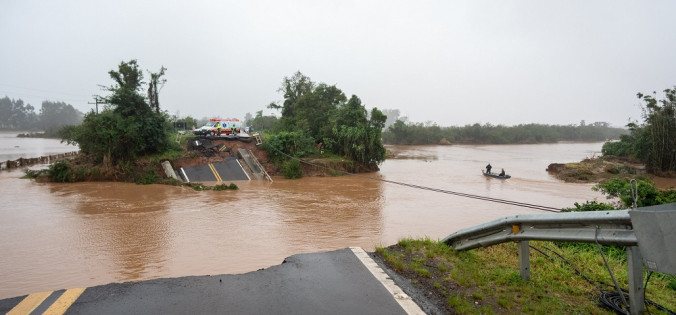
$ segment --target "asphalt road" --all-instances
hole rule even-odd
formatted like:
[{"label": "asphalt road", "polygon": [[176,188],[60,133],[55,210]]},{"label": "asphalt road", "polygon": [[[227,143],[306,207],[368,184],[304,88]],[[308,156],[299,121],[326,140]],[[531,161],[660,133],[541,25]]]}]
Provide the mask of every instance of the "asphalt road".
[{"label": "asphalt road", "polygon": [[226,157],[224,162],[210,163],[206,165],[201,165],[182,168],[182,170],[188,178],[190,182],[200,182],[207,181],[207,182],[216,181],[250,180],[235,157]]},{"label": "asphalt road", "polygon": [[40,313],[52,309],[69,314],[396,314],[424,314],[420,308],[395,284],[361,248],[347,248],[323,253],[300,254],[289,257],[282,264],[244,274],[232,275],[198,276],[111,284],[81,289],[73,289],[39,293],[8,299],[0,300],[0,313],[17,314]]}]

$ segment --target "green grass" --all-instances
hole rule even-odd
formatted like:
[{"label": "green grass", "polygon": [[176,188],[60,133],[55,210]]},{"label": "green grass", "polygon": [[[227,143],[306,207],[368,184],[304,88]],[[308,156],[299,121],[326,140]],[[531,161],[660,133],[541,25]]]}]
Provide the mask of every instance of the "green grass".
[{"label": "green grass", "polygon": [[[548,249],[558,252],[572,263],[575,268],[594,281],[613,282],[597,249],[565,246],[560,247],[551,242],[530,242],[553,258],[546,257],[534,250],[530,250],[531,274],[530,282],[522,280],[519,272],[517,248],[513,242],[468,251],[458,252],[442,243],[429,240],[402,239],[397,243],[398,247],[385,248],[379,247],[375,251],[382,256],[388,265],[402,275],[415,275],[414,283],[422,284],[424,278],[431,278],[429,288],[447,297],[448,306],[462,314],[521,313],[562,313],[613,314],[608,310],[597,305],[599,290],[574,272],[573,268],[551,253]],[[647,287],[646,298],[672,310],[676,310],[676,276],[654,273]],[[621,255],[607,255],[612,271],[622,287],[628,288],[626,258]],[[600,289],[609,291],[613,289],[601,285]],[[650,313],[659,314],[658,310],[650,308]]]}]

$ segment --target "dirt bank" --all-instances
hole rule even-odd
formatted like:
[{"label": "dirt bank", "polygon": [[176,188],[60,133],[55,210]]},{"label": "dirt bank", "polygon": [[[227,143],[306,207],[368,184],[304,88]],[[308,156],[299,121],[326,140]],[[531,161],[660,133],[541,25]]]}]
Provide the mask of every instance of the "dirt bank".
[{"label": "dirt bank", "polygon": [[549,165],[546,171],[563,181],[578,183],[596,183],[601,182],[615,178],[627,179],[638,178],[638,177],[649,178],[654,181],[657,188],[663,190],[676,188],[676,177],[668,173],[668,177],[660,177],[647,173],[645,166],[638,161],[611,156],[605,157],[601,157],[589,158],[577,163],[553,163]]},{"label": "dirt bank", "polygon": [[[186,167],[222,161],[239,149],[246,149],[253,153],[253,154],[265,168],[269,175],[273,176],[282,175],[279,170],[276,164],[268,160],[268,155],[261,145],[256,145],[255,141],[249,142],[243,142],[235,140],[216,139],[212,139],[209,146],[214,148],[205,149],[195,148],[188,144],[185,154],[173,162],[173,167],[176,168]],[[361,173],[378,171],[377,167],[370,167],[359,165],[353,162],[342,159],[327,159],[320,156],[315,157],[309,157],[302,159],[308,163],[301,163],[301,168],[304,176],[312,177],[315,176],[332,176],[341,175],[345,172],[356,173]]]}]

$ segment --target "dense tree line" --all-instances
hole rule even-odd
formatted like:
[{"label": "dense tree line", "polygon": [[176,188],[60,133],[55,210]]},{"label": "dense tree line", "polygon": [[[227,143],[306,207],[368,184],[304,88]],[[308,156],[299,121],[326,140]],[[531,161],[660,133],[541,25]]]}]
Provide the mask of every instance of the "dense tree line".
[{"label": "dense tree line", "polygon": [[72,105],[61,102],[43,101],[39,114],[35,114],[35,109],[32,105],[26,104],[20,99],[13,100],[6,96],[0,99],[0,130],[39,130],[46,131],[55,130],[62,126],[71,125],[77,125],[81,123],[83,117],[83,113],[74,108]]},{"label": "dense tree line", "polygon": [[269,130],[276,126],[278,119],[276,116],[272,115],[264,116],[262,110],[257,111],[255,116],[251,116],[249,112],[245,116],[244,125],[251,126],[254,130],[258,131]]},{"label": "dense tree line", "polygon": [[485,124],[476,124],[463,126],[441,127],[435,124],[409,123],[398,120],[383,133],[383,141],[388,144],[415,145],[448,143],[471,144],[502,144],[525,143],[548,143],[560,141],[602,141],[610,139],[617,139],[621,135],[628,132],[622,128],[614,128],[603,122],[588,124],[582,122],[578,125],[555,125],[533,124],[523,124],[515,126],[509,126]]},{"label": "dense tree line", "polygon": [[[344,93],[334,85],[314,82],[308,77],[297,71],[292,77],[285,77],[279,90],[284,94],[284,101],[282,105],[272,103],[267,107],[281,110],[281,117],[273,128],[277,133],[270,138],[271,145],[287,154],[299,156],[322,150],[326,152],[346,157],[360,164],[373,167],[384,160],[385,152],[381,139],[386,117],[379,109],[373,108],[369,113],[358,97],[354,94],[348,99]],[[253,121],[262,123],[266,122],[265,118],[260,111]],[[271,157],[282,159],[281,155],[273,149],[268,151]]]},{"label": "dense tree line", "polygon": [[128,62],[121,62],[117,70],[112,70],[108,73],[115,83],[107,89],[111,94],[104,98],[108,104],[99,115],[92,111],[86,114],[82,125],[64,130],[63,136],[66,141],[78,144],[82,152],[92,156],[106,167],[133,160],[138,157],[144,155],[163,152],[172,147],[173,143],[169,138],[169,133],[173,126],[168,121],[168,113],[160,111],[156,87],[157,82],[164,82],[161,78],[165,70],[164,66],[158,74],[151,73],[151,82],[147,97],[142,94],[143,82],[143,75],[135,59]]},{"label": "dense tree line", "polygon": [[628,124],[630,133],[620,137],[620,141],[605,143],[602,150],[604,155],[630,156],[636,158],[645,163],[648,170],[655,173],[670,172],[676,171],[676,88],[664,90],[665,98],[659,101],[653,96],[638,93],[637,97],[644,102],[643,111],[643,124],[633,123]]}]

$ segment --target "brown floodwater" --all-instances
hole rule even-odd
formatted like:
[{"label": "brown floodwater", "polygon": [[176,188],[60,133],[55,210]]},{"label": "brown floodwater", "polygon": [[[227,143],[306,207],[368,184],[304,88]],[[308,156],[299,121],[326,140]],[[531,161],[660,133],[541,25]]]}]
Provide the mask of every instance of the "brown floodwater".
[{"label": "brown floodwater", "polygon": [[[371,251],[378,245],[390,245],[405,237],[426,237],[440,239],[460,229],[502,217],[522,213],[543,213],[536,210],[466,198],[354,176],[290,179],[274,178],[274,182],[238,181],[238,191],[197,191],[183,187],[100,182],[66,184],[40,183],[20,178],[22,171],[0,172],[0,236],[0,299],[42,291],[166,277],[249,272],[281,263],[285,257],[298,253],[326,251],[357,245]],[[555,179],[545,171],[548,163],[577,161],[599,153],[602,143],[559,143],[555,144],[522,145],[387,147],[401,158],[388,160],[382,164],[380,173],[364,174],[374,178],[553,207],[567,207],[578,201],[605,199],[599,193],[591,191],[592,184],[568,184]],[[482,177],[480,171],[489,161],[498,172],[503,167],[514,178],[504,181]],[[5,150],[0,137],[0,151]],[[63,151],[72,151],[72,147],[64,147]]]}]

